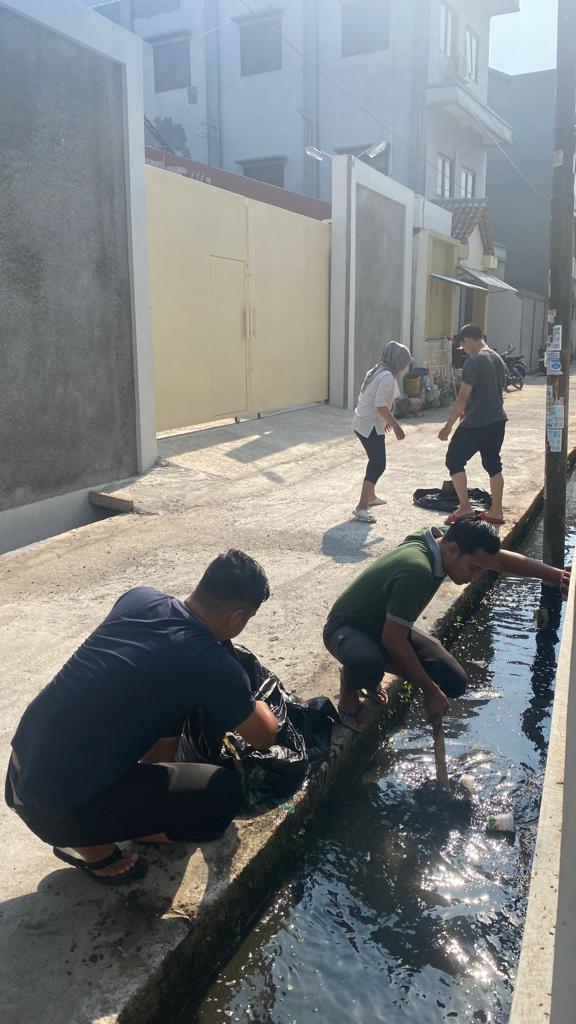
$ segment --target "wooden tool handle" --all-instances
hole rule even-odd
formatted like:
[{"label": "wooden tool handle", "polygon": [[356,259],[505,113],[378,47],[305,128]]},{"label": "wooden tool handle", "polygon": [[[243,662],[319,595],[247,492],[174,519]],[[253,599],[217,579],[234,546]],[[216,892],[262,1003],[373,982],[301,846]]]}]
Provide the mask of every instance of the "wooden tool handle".
[{"label": "wooden tool handle", "polygon": [[434,752],[436,768],[436,778],[438,783],[443,786],[448,786],[449,779],[446,761],[445,743],[443,725],[441,719],[439,723],[435,724],[433,733],[434,739]]}]

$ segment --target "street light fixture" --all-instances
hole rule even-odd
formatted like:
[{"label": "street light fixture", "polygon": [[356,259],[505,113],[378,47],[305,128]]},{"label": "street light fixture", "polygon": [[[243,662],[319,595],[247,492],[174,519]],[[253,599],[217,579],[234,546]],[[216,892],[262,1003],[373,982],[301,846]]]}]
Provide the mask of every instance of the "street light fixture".
[{"label": "street light fixture", "polygon": [[366,155],[370,160],[376,159],[375,158],[386,150],[388,146],[388,141],[381,141],[358,154],[359,159]]},{"label": "street light fixture", "polygon": [[[366,157],[370,160],[374,159],[388,148],[388,141],[382,141],[363,150],[354,156],[357,160]],[[306,154],[317,161],[322,162],[325,158],[332,160],[333,156],[325,151],[309,144],[305,149]]]},{"label": "street light fixture", "polygon": [[320,162],[322,162],[325,158],[332,159],[332,155],[311,145],[305,146],[305,151],[307,155]]}]

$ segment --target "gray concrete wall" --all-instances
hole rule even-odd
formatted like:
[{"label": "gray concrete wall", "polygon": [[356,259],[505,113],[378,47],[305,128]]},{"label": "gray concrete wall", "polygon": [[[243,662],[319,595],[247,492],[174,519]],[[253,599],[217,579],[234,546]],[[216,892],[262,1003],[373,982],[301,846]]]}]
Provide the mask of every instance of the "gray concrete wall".
[{"label": "gray concrete wall", "polygon": [[574,876],[574,862],[576,855],[576,821],[574,813],[576,774],[576,750],[574,742],[576,723],[576,650],[575,605],[576,579],[572,578],[564,624],[557,673],[549,743],[525,926],[511,1015],[509,1024],[567,1024],[574,1020],[575,985],[574,980],[574,951],[576,943],[576,888]]},{"label": "gray concrete wall", "polygon": [[410,345],[411,331],[412,261],[415,196],[410,190],[353,157],[340,155],[333,162],[333,176],[330,347],[330,403],[345,408],[354,408],[363,376],[379,355],[385,342],[394,339],[406,345]]},{"label": "gray concrete wall", "polygon": [[385,343],[391,340],[401,340],[404,261],[405,208],[400,204],[363,186],[359,186],[356,191],[355,312],[354,390],[357,394],[367,370],[377,361]]},{"label": "gray concrete wall", "polygon": [[131,285],[126,184],[123,81],[122,66],[0,6],[0,224],[0,305],[3,311],[0,344],[0,509],[7,509],[134,473],[137,468],[137,451]]}]

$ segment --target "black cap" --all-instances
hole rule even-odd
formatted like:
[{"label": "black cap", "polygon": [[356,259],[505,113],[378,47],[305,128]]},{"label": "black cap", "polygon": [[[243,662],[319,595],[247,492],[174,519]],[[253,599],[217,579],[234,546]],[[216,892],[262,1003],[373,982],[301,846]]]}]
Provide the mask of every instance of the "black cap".
[{"label": "black cap", "polygon": [[472,324],[465,324],[460,330],[456,338],[457,342],[461,343],[466,337],[480,339],[484,339],[484,331],[479,326]]}]

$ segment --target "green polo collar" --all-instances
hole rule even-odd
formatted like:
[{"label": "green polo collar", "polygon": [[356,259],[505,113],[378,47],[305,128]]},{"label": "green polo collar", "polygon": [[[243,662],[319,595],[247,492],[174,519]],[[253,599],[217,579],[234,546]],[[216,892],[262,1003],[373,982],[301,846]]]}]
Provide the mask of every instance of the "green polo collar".
[{"label": "green polo collar", "polygon": [[425,539],[428,547],[433,558],[433,566],[434,576],[438,578],[444,578],[446,574],[442,562],[441,552],[439,546],[438,541],[443,535],[443,531],[437,527],[433,526],[425,532]]}]

